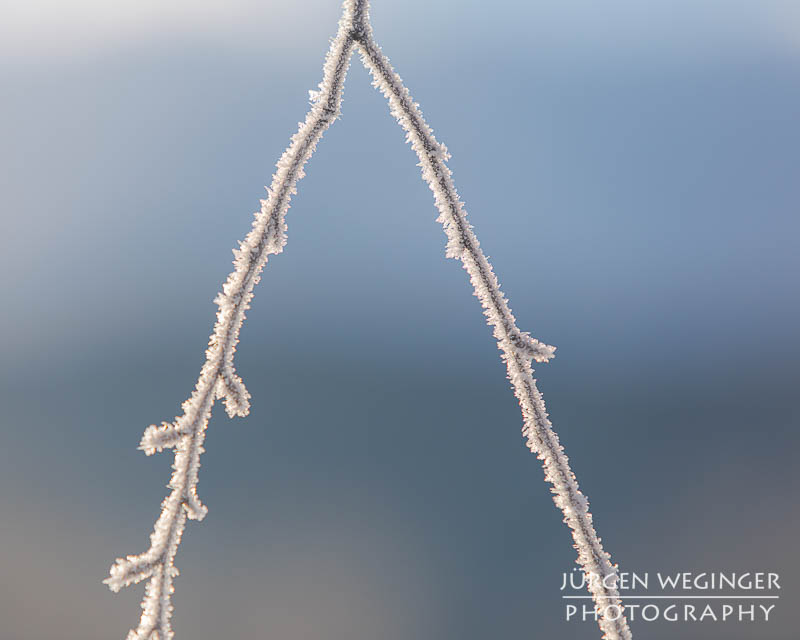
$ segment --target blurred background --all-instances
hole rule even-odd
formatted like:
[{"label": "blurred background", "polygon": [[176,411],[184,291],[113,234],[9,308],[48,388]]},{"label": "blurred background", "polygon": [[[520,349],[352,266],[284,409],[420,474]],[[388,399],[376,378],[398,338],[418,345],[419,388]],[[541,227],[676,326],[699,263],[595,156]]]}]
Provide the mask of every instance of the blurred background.
[{"label": "blurred background", "polygon": [[[450,152],[456,185],[523,330],[558,347],[557,358],[536,372],[553,421],[591,504],[597,530],[623,572],[773,571],[781,574],[781,597],[768,622],[631,623],[635,638],[796,639],[797,575],[800,313],[797,203],[800,196],[800,6],[792,0],[686,0],[571,2],[374,1],[375,35]],[[304,115],[340,12],[339,1],[9,1],[0,20],[0,279],[0,408],[0,636],[5,640],[122,638],[138,619],[143,585],[112,595],[101,582],[115,557],[144,551],[169,477],[171,453],[146,457],[136,448],[145,426],[173,418],[195,383],[214,318],[213,298],[231,267],[231,249],[247,230],[282,149]],[[575,565],[571,538],[551,500],[539,462],[523,445],[520,414],[494,344],[462,268],[444,257],[444,238],[414,155],[357,58],[353,59],[340,120],[325,135],[290,208],[288,246],[268,264],[243,331],[236,365],[254,398],[250,417],[230,421],[218,405],[207,438],[198,492],[211,511],[203,524],[189,523],[177,560],[175,629],[179,638],[374,639],[599,638],[595,622],[567,622],[559,586]]]}]

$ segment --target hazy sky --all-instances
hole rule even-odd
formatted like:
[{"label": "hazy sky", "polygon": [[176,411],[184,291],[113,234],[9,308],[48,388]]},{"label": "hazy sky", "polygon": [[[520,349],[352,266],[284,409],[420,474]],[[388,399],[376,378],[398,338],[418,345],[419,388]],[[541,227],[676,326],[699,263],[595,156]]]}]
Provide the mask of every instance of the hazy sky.
[{"label": "hazy sky", "polygon": [[[474,45],[477,36],[503,42],[519,37],[535,50],[559,43],[572,49],[593,48],[626,53],[659,51],[675,56],[697,51],[729,53],[741,48],[797,53],[800,48],[800,7],[792,0],[660,0],[644,3],[633,0],[613,0],[600,4],[587,1],[549,2],[499,2],[406,0],[373,3],[372,16],[377,29],[394,30],[392,37],[408,37]],[[329,0],[286,2],[251,0],[173,0],[169,2],[121,0],[109,3],[98,0],[8,0],[0,34],[0,51],[15,58],[47,60],[54,58],[96,56],[115,48],[141,45],[144,41],[195,39],[261,51],[307,50],[307,42],[328,36],[339,12],[339,3]]]}]

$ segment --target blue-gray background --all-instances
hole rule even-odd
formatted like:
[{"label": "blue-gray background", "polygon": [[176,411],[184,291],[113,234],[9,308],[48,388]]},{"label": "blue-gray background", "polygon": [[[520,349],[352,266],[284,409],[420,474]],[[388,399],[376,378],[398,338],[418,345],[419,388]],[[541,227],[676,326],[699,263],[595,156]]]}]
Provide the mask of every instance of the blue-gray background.
[{"label": "blue-gray background", "polygon": [[[782,597],[769,623],[633,624],[634,635],[651,638],[793,638],[797,605],[797,389],[799,380],[800,12],[792,1],[452,2],[374,2],[375,33],[453,158],[450,166],[479,238],[490,256],[523,330],[559,347],[557,358],[537,373],[552,419],[592,505],[598,531],[623,571],[774,571],[782,574]],[[137,619],[142,586],[112,596],[101,583],[114,557],[144,550],[167,482],[171,455],[145,456],[135,449],[144,426],[174,417],[194,384],[216,308],[211,304],[281,151],[305,110],[339,12],[338,2],[73,2],[12,2],[2,22],[0,128],[1,278],[0,639],[121,638]],[[343,115],[323,139],[289,212],[289,244],[267,267],[242,335],[237,365],[254,398],[251,417],[229,421],[217,406],[201,471],[200,494],[211,510],[206,522],[189,524],[179,555],[175,623],[179,638],[383,639],[599,638],[595,624],[566,623],[559,587],[576,554],[544,483],[539,462],[523,447],[518,410],[491,338],[460,265],[443,257],[444,238],[412,152],[356,58],[345,91]]]}]

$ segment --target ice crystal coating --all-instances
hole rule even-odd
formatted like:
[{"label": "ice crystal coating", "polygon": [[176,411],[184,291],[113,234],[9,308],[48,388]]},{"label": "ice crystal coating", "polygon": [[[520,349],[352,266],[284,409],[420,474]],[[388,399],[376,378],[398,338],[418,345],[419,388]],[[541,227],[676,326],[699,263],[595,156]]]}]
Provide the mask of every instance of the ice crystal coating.
[{"label": "ice crystal coating", "polygon": [[374,39],[368,13],[369,0],[345,0],[336,38],[331,41],[318,90],[309,91],[311,108],[279,161],[268,192],[246,238],[234,252],[234,268],[215,300],[218,307],[216,322],[195,389],[174,422],[148,426],[139,447],[148,455],[170,448],[176,449],[169,494],[162,503],[162,510],[150,538],[150,548],[143,553],[117,559],[105,583],[115,592],[126,586],[148,579],[139,626],[128,633],[128,640],[170,640],[174,635],[171,626],[173,579],[179,574],[173,562],[188,518],[201,521],[208,513],[197,494],[198,474],[205,433],[215,400],[222,399],[229,417],[248,415],[250,394],[235,371],[233,360],[245,314],[269,255],[280,253],[286,242],[285,215],[307,162],[324,132],[339,115],[344,82],[354,48],[358,48],[377,88],[383,93],[419,159],[423,177],[431,189],[447,239],[446,256],[460,260],[494,334],[522,412],[527,445],[542,461],[546,478],[566,524],[570,527],[578,554],[577,562],[586,574],[605,576],[609,579],[589,582],[589,589],[601,615],[598,622],[607,640],[629,640],[631,636],[625,617],[620,614],[616,572],[595,531],[586,497],[582,494],[546,412],[544,403],[535,383],[531,361],[545,362],[554,356],[555,349],[520,331],[497,279],[472,230],[446,164],[450,156],[445,146],[437,141],[409,93]]},{"label": "ice crystal coating", "polygon": [[248,415],[250,395],[240,377],[235,373],[233,359],[241,327],[260,274],[270,254],[281,253],[286,241],[285,217],[291,196],[296,194],[296,182],[304,176],[303,168],[323,133],[339,114],[343,84],[351,59],[353,40],[349,32],[353,17],[353,2],[348,2],[339,25],[339,30],[326,57],[323,79],[308,114],[278,162],[267,199],[261,201],[261,211],[256,214],[251,230],[234,254],[234,268],[215,300],[218,307],[216,323],[209,341],[206,358],[194,391],[182,407],[184,413],[172,422],[147,427],[139,447],[149,455],[167,448],[175,448],[175,459],[169,487],[171,492],[162,503],[162,510],[150,538],[150,548],[142,554],[118,559],[104,582],[114,591],[148,578],[139,626],[128,634],[128,640],[168,640],[174,636],[171,626],[173,578],[178,575],[174,560],[187,518],[202,520],[208,511],[197,495],[198,472],[205,433],[215,399],[223,399],[229,417]]}]

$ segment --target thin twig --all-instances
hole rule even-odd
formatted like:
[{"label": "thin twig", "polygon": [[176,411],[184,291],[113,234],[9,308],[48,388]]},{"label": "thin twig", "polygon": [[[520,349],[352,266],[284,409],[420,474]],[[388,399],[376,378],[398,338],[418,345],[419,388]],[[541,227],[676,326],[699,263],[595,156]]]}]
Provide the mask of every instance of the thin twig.
[{"label": "thin twig", "polygon": [[580,491],[574,474],[549,420],[542,397],[535,384],[530,360],[545,361],[551,357],[555,349],[539,342],[519,330],[498,281],[467,220],[463,204],[459,199],[446,161],[450,157],[445,147],[437,141],[416,104],[374,39],[365,6],[358,44],[364,65],[371,71],[374,84],[389,101],[391,111],[405,131],[420,161],[423,177],[432,191],[448,241],[446,255],[460,260],[468,273],[473,287],[495,336],[522,411],[528,446],[543,462],[546,478],[551,484],[555,503],[563,511],[565,523],[571,528],[578,555],[578,562],[586,574],[603,577],[608,579],[590,581],[590,589],[600,614],[599,625],[609,640],[628,640],[631,635],[621,609],[619,594],[616,585],[616,572],[594,529],[587,499]]},{"label": "thin twig", "polygon": [[152,425],[145,431],[140,446],[148,455],[170,447],[175,447],[174,469],[169,486],[172,490],[162,503],[162,511],[151,535],[151,547],[142,554],[118,559],[105,582],[113,591],[148,578],[141,619],[137,628],[129,633],[128,640],[167,640],[173,637],[171,626],[173,579],[177,574],[174,560],[187,517],[201,521],[208,509],[199,501],[196,489],[205,433],[215,399],[224,399],[228,415],[243,416],[249,412],[249,394],[234,370],[233,358],[242,324],[260,274],[270,254],[281,253],[286,241],[285,216],[297,182],[304,176],[303,168],[324,132],[339,115],[343,85],[353,50],[351,30],[353,12],[349,2],[339,23],[339,29],[327,55],[322,82],[312,100],[312,107],[277,164],[278,168],[260,212],[256,214],[252,229],[238,250],[234,250],[235,267],[215,300],[219,308],[203,366],[193,394],[182,406],[184,413],[171,424]]}]

